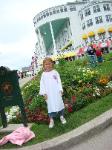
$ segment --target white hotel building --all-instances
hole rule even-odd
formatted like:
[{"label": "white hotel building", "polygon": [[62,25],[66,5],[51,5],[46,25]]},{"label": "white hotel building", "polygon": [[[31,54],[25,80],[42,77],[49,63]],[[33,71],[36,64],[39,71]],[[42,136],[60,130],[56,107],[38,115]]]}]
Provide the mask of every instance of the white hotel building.
[{"label": "white hotel building", "polygon": [[75,55],[75,54],[79,49],[80,47],[85,46],[92,42],[98,42],[103,40],[103,42],[108,39],[112,38],[112,0],[77,0],[77,1],[57,6],[44,10],[36,15],[33,20],[34,25],[36,34],[37,36],[37,40],[35,48],[38,58],[38,63],[40,63],[40,60],[47,56],[55,57],[54,59],[61,54],[67,55],[65,54],[69,53],[71,55]]}]

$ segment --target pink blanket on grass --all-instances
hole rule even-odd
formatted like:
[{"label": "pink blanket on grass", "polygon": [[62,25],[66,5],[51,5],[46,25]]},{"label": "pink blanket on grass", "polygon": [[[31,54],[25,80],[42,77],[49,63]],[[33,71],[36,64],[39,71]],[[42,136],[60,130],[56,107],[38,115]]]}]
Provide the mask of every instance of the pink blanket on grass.
[{"label": "pink blanket on grass", "polygon": [[24,142],[25,143],[35,137],[35,134],[27,127],[19,127],[19,128],[12,132],[11,134],[7,135],[0,140],[0,145],[3,145],[7,143],[7,142],[11,142],[12,144],[16,144],[21,146]]}]

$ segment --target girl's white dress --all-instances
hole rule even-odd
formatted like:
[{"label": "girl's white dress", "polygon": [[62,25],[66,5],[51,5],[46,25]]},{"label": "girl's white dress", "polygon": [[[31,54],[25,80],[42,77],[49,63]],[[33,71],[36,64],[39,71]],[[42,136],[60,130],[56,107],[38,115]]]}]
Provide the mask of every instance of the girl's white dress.
[{"label": "girl's white dress", "polygon": [[63,92],[61,81],[59,73],[55,70],[53,70],[49,72],[43,72],[41,77],[40,84],[40,90],[39,94],[42,95],[47,94],[48,98],[46,101],[47,101],[48,113],[54,112],[58,112],[62,110],[63,108],[64,110],[64,104],[62,98],[61,91]]}]

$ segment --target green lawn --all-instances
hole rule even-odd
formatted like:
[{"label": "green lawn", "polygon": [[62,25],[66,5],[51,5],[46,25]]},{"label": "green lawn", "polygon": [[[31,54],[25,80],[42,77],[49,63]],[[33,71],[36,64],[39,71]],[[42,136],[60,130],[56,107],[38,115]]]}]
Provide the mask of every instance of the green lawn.
[{"label": "green lawn", "polygon": [[[34,132],[36,136],[34,139],[23,145],[25,146],[35,144],[52,138],[60,135],[67,132],[71,131],[71,130],[76,128],[87,122],[92,119],[106,111],[112,108],[112,94],[111,94],[94,102],[84,108],[79,110],[79,111],[72,113],[68,116],[66,117],[67,121],[67,123],[66,125],[62,125],[58,119],[55,120],[55,127],[53,129],[49,129],[47,124],[33,124],[32,129]],[[5,145],[0,148],[16,148],[20,146],[13,145],[9,143]],[[1,134],[0,133],[0,138],[1,138],[5,135]],[[4,133],[7,134],[9,133]]]},{"label": "green lawn", "polygon": [[[23,145],[25,146],[35,144],[52,138],[58,136],[62,134],[70,131],[78,127],[92,119],[106,111],[112,108],[112,94],[111,94],[107,96],[97,100],[80,110],[76,112],[72,113],[70,113],[67,117],[66,115],[67,123],[66,125],[62,125],[59,120],[58,117],[55,121],[55,127],[53,129],[49,129],[47,124],[38,124],[34,123],[32,127],[32,132],[33,130],[36,136],[34,139]],[[112,75],[112,62],[110,61],[106,61],[99,65],[95,68],[95,69],[99,70],[102,75],[106,74],[108,75]],[[20,146],[13,145],[9,143],[1,147],[0,148],[5,148],[10,149],[17,148]],[[9,133],[1,134],[0,132],[0,138],[4,137],[3,136],[8,134]]]},{"label": "green lawn", "polygon": [[105,75],[103,74],[108,75],[112,75],[112,61],[107,61],[97,66],[96,69],[99,70],[102,75]]}]

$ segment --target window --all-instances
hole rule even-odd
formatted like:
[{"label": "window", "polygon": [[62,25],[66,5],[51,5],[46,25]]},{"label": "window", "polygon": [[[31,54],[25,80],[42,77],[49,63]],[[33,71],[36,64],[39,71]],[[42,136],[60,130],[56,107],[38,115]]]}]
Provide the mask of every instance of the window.
[{"label": "window", "polygon": [[93,25],[93,23],[92,19],[88,19],[90,20],[87,20],[87,26],[89,27]]},{"label": "window", "polygon": [[39,18],[37,18],[37,23],[39,20]]},{"label": "window", "polygon": [[56,14],[56,12],[57,11],[53,10],[53,14]]},{"label": "window", "polygon": [[57,13],[61,12],[58,10],[60,9],[56,10]]},{"label": "window", "polygon": [[41,20],[43,17],[44,16],[40,16],[39,19]]},{"label": "window", "polygon": [[50,10],[50,15],[52,15],[52,12]]},{"label": "window", "polygon": [[46,16],[49,16],[49,14],[50,13],[46,12]]},{"label": "window", "polygon": [[110,9],[110,8],[109,4],[105,4],[103,5],[104,11],[109,11]]},{"label": "window", "polygon": [[95,41],[95,36],[91,36],[93,37],[89,37],[90,41],[91,42]]},{"label": "window", "polygon": [[93,6],[93,12],[95,13],[100,12],[100,8],[99,5],[95,5],[97,6]]},{"label": "window", "polygon": [[41,18],[41,17],[39,17],[38,19],[40,22]]},{"label": "window", "polygon": [[83,13],[80,13],[80,19],[83,20],[84,18]]},{"label": "window", "polygon": [[109,32],[110,37],[112,37],[112,32]]},{"label": "window", "polygon": [[82,25],[82,26],[83,31],[86,27],[84,22]]},{"label": "window", "polygon": [[99,24],[103,22],[102,16],[97,16],[99,17],[95,17],[96,24]]},{"label": "window", "polygon": [[63,8],[60,8],[60,12],[64,12]]},{"label": "window", "polygon": [[34,22],[34,28],[36,23],[37,22]]},{"label": "window", "polygon": [[91,15],[91,13],[90,9],[86,9],[85,12],[85,16]]},{"label": "window", "polygon": [[43,14],[42,18],[45,18],[46,16],[47,15]]},{"label": "window", "polygon": [[67,12],[67,8],[65,7],[64,6],[64,11]]},{"label": "window", "polygon": [[107,15],[105,16],[106,18],[107,23],[108,22],[112,22],[112,15]]},{"label": "window", "polygon": [[76,7],[74,6],[70,6],[70,11],[76,11]]},{"label": "window", "polygon": [[103,40],[104,38],[105,40],[105,33],[101,34],[99,34],[99,38]]}]

